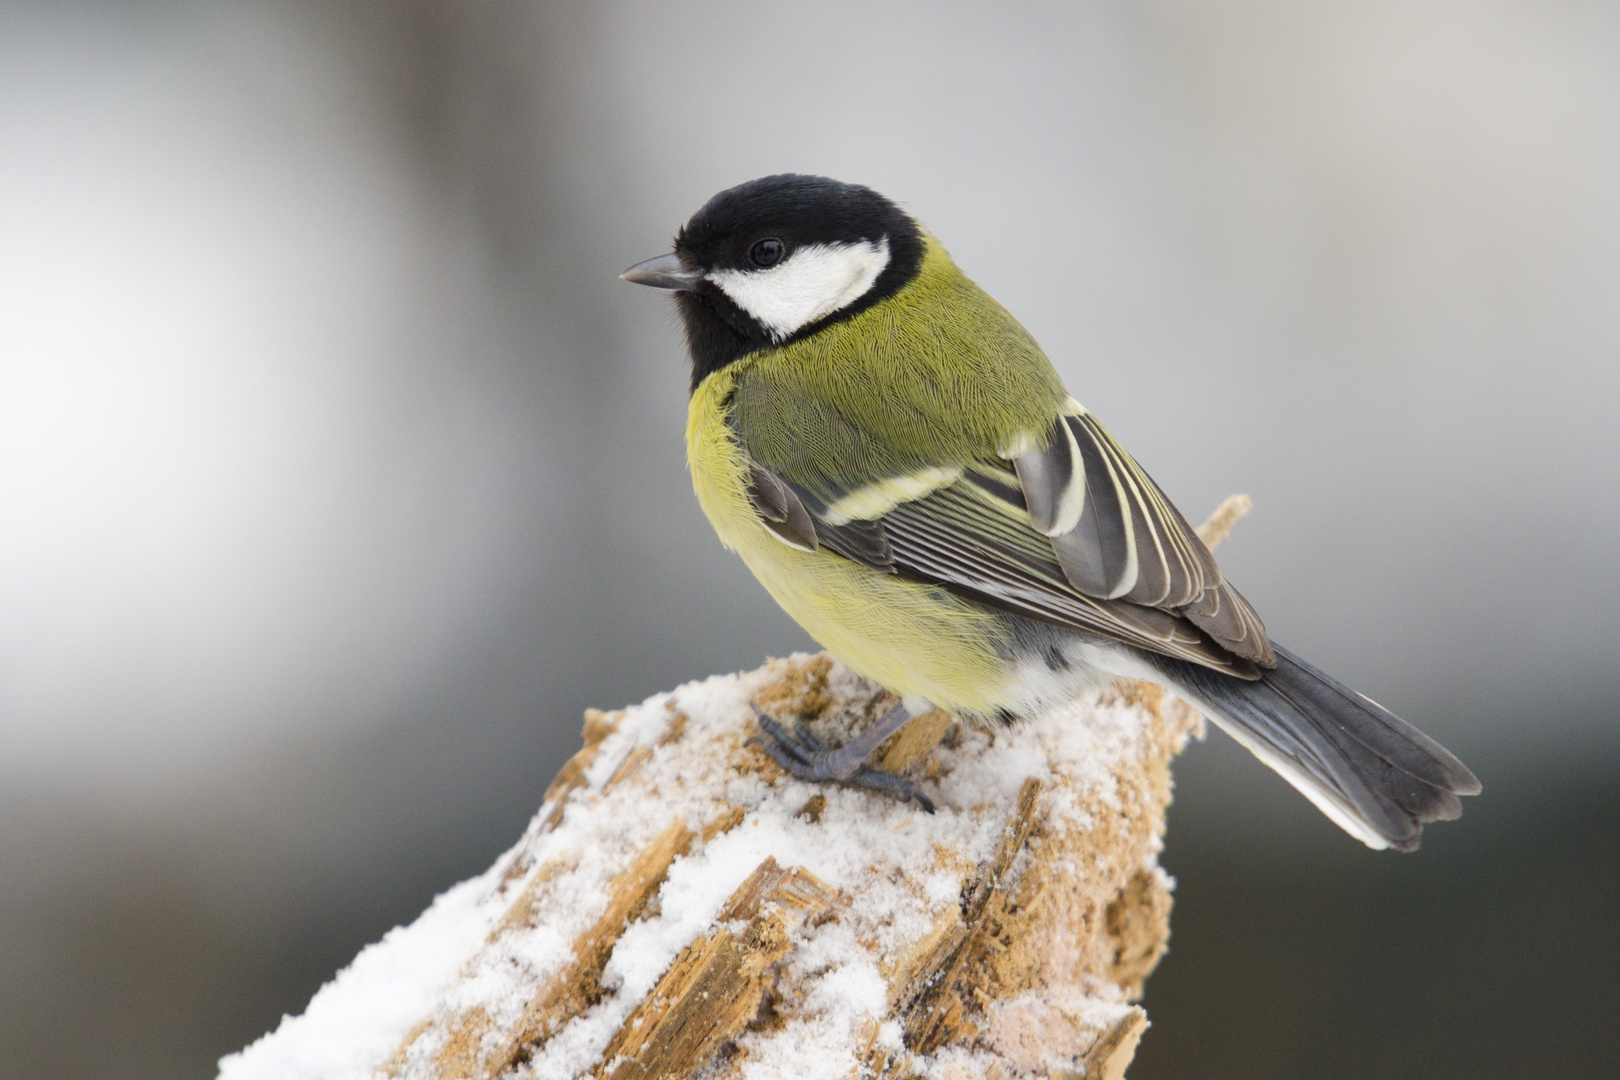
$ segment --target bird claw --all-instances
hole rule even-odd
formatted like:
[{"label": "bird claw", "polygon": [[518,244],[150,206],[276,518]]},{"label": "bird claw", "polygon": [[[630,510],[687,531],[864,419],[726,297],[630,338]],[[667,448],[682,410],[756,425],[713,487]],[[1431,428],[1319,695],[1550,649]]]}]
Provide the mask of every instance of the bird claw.
[{"label": "bird claw", "polygon": [[750,702],[764,736],[749,737],[747,744],[757,746],[786,772],[798,779],[813,783],[836,783],[889,796],[901,802],[912,801],[927,813],[935,813],[935,806],[915,782],[896,773],[887,772],[863,763],[852,773],[842,776],[829,765],[834,753],[802,723],[795,724],[792,732]]}]

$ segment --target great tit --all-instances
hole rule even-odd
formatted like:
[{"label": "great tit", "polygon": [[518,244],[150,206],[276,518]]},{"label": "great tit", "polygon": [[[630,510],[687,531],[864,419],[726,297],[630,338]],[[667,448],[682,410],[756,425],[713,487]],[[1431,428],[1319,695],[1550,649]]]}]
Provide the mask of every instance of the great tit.
[{"label": "great tit", "polygon": [[931,805],[915,782],[875,769],[867,760],[889,735],[934,706],[981,725],[1011,724],[1060,703],[1110,675],[1157,681],[1196,706],[1369,847],[1414,850],[1425,822],[1455,818],[1480,784],[1468,768],[1429,736],[1271,641],[1261,621],[1160,487],[1065,388],[1039,345],[1006,310],[965,276],[938,242],[897,205],[869,188],[814,176],[783,173],[719,192],[678,231],[673,252],[632,266],[623,279],[674,292],[692,365],[686,451],[697,498],[723,543],[736,551],[781,607],[844,664],[896,694],[900,702],[838,749],[761,714],[764,750],[803,780],[852,783]]}]

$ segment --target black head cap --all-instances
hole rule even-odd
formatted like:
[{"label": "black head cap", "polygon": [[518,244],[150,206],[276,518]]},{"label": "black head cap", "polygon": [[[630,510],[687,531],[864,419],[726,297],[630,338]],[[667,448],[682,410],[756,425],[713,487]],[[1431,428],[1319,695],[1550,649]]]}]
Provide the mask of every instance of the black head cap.
[{"label": "black head cap", "polygon": [[708,278],[676,293],[693,365],[693,388],[712,372],[757,349],[805,337],[865,309],[899,289],[916,275],[924,252],[921,233],[915,222],[889,199],[866,187],[810,175],[780,174],[751,181],[716,194],[679,230],[674,249],[683,266],[708,272],[729,270],[747,273],[785,263],[800,249],[813,245],[886,244],[888,260],[874,282],[856,299],[789,332],[767,326]]}]

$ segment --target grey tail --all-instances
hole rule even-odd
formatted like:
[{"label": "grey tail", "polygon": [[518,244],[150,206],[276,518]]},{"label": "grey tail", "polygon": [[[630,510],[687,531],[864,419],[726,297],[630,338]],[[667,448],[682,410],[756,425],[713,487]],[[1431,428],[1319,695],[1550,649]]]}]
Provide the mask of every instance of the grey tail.
[{"label": "grey tail", "polygon": [[1170,657],[1141,653],[1181,695],[1205,710],[1211,719],[1301,791],[1341,827],[1374,848],[1418,849],[1423,823],[1455,819],[1461,815],[1459,796],[1478,794],[1482,785],[1468,768],[1441,745],[1399,717],[1322,672],[1274,642],[1278,666],[1262,670],[1258,681],[1247,681]]}]

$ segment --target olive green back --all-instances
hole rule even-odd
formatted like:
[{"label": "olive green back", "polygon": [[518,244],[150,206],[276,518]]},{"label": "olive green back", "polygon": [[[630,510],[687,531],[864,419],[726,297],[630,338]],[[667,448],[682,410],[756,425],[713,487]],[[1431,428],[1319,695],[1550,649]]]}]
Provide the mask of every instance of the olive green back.
[{"label": "olive green back", "polygon": [[876,480],[933,465],[953,465],[992,457],[1022,437],[1043,437],[1068,396],[1051,364],[1029,333],[999,304],[964,275],[932,237],[927,237],[925,258],[916,279],[889,298],[806,339],[737,360],[731,422],[749,455],[782,477],[825,500]]}]

